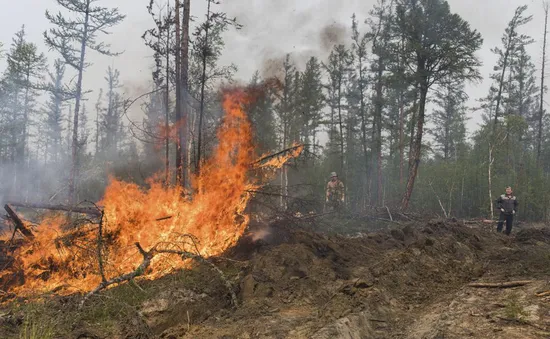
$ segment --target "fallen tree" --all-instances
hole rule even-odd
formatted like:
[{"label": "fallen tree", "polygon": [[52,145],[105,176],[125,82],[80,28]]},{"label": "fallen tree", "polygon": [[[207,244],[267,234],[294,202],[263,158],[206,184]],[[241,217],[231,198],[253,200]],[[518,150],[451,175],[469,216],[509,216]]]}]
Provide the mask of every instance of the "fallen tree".
[{"label": "fallen tree", "polygon": [[25,208],[34,209],[39,209],[54,210],[71,212],[91,215],[93,216],[100,217],[102,213],[100,209],[96,207],[82,207],[62,205],[58,204],[54,205],[54,204],[31,203],[13,202],[9,202],[8,205]]},{"label": "fallen tree", "polygon": [[533,281],[527,280],[523,281],[515,281],[496,283],[481,283],[483,282],[476,283],[472,283],[468,285],[469,287],[480,288],[510,288],[523,286],[528,284],[532,282]]}]

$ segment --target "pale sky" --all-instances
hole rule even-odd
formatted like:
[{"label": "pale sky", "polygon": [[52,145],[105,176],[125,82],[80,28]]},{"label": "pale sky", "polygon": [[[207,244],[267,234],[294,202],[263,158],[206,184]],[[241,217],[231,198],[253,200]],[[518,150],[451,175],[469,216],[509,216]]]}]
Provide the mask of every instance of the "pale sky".
[{"label": "pale sky", "polygon": [[[224,64],[234,63],[240,68],[236,78],[246,82],[257,69],[266,73],[272,72],[272,60],[279,60],[287,53],[291,53],[299,63],[314,55],[324,58],[328,53],[326,32],[340,32],[344,42],[348,40],[352,13],[355,13],[360,23],[364,21],[376,0],[223,0],[220,9],[237,18],[244,28],[239,31],[230,31],[226,37],[226,49],[222,58]],[[88,60],[93,63],[84,76],[84,87],[95,91],[88,95],[90,110],[97,97],[98,88],[105,87],[104,76],[108,65],[119,68],[127,97],[134,97],[146,92],[150,80],[151,52],[144,44],[140,35],[154,24],[146,10],[149,0],[103,0],[100,4],[117,8],[127,16],[124,22],[113,29],[111,35],[103,39],[112,44],[114,51],[124,51],[123,55],[113,58],[91,54]],[[541,50],[544,19],[541,0],[449,0],[452,11],[459,14],[481,33],[484,39],[484,44],[479,56],[484,65],[480,71],[485,79],[481,84],[468,86],[467,90],[473,106],[474,100],[487,94],[489,86],[488,78],[496,59],[489,49],[500,44],[500,38],[516,7],[525,4],[529,5],[528,13],[534,15],[533,21],[526,26],[522,32],[531,36],[537,41],[528,49],[537,67],[541,65]],[[51,65],[57,56],[54,52],[48,52],[45,47],[42,34],[50,26],[44,15],[46,9],[56,13],[59,8],[55,0],[19,0],[15,1],[1,0],[5,3],[0,14],[0,40],[7,51],[15,33],[24,24],[30,41],[35,42],[46,54]],[[206,0],[191,0],[192,15],[202,22],[206,9]],[[471,132],[480,121],[474,112],[468,127]],[[0,71],[4,69],[6,60],[1,60]],[[363,23],[359,29],[364,32],[367,28]],[[140,110],[133,110],[132,115],[136,117]]]}]

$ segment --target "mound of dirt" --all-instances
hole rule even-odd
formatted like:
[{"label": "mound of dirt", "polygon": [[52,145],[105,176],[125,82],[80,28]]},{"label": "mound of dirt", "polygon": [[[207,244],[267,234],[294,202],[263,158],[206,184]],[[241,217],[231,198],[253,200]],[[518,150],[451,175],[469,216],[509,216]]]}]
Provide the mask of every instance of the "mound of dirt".
[{"label": "mound of dirt", "polygon": [[[531,298],[533,291],[550,287],[540,282],[525,288],[517,304],[528,303],[531,319],[513,321],[497,312],[506,309],[508,294],[481,290],[473,291],[465,286],[472,281],[506,281],[516,279],[542,279],[550,273],[550,229],[524,228],[511,238],[485,228],[472,228],[453,221],[434,221],[422,224],[414,223],[394,229],[352,236],[328,235],[309,231],[282,221],[266,227],[256,227],[225,255],[229,260],[217,260],[217,264],[229,278],[238,296],[240,306],[232,308],[227,288],[216,273],[202,266],[180,274],[186,278],[166,277],[157,281],[139,283],[139,291],[129,284],[106,292],[106,298],[129,298],[123,291],[131,295],[131,311],[113,316],[117,321],[94,335],[99,337],[120,338],[422,338],[461,338],[465,335],[481,338],[497,338],[474,330],[462,331],[468,325],[470,308],[483,315],[492,314],[483,324],[477,317],[478,324],[492,335],[506,333],[506,338],[516,338],[513,331],[496,331],[505,327],[529,327],[533,335],[547,330],[544,314],[550,310],[541,300],[539,305]],[[97,298],[84,310],[70,309],[80,328],[94,328],[89,313],[106,306]],[[485,298],[499,299],[495,296],[500,294],[502,307],[490,306]],[[67,305],[52,303],[51,309],[67,309]],[[76,333],[63,325],[70,338]],[[458,298],[471,298],[462,303]]]}]

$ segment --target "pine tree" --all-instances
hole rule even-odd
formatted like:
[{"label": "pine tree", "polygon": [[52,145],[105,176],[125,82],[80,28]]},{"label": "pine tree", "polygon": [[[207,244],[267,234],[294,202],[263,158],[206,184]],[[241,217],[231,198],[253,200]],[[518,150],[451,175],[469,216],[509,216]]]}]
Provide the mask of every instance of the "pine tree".
[{"label": "pine tree", "polygon": [[110,46],[104,43],[97,42],[98,35],[107,33],[108,29],[120,23],[125,17],[119,13],[117,8],[111,9],[93,5],[99,0],[55,0],[63,9],[76,17],[72,18],[64,16],[61,12],[55,15],[46,10],[46,18],[55,26],[44,33],[46,43],[50,48],[59,52],[66,63],[75,69],[78,73],[75,94],[75,104],[73,118],[71,155],[72,163],[68,195],[70,205],[75,204],[76,180],[79,171],[78,164],[78,147],[79,115],[83,89],[83,72],[89,64],[85,62],[87,49],[90,49],[105,55],[118,55],[109,50]]},{"label": "pine tree", "polygon": [[14,131],[12,135],[15,142],[14,154],[16,162],[21,166],[29,160],[29,147],[30,127],[36,119],[36,99],[38,95],[37,89],[40,81],[46,68],[46,59],[43,53],[39,53],[35,44],[26,41],[26,37],[24,26],[16,34],[12,46],[7,56],[8,67],[5,76],[5,80],[8,87],[8,95],[11,99],[11,104],[10,106]]},{"label": "pine tree", "polygon": [[382,170],[382,164],[383,160],[382,149],[383,142],[382,138],[383,118],[383,113],[385,104],[384,95],[387,80],[385,74],[392,57],[388,47],[390,43],[390,26],[392,18],[393,3],[389,3],[385,0],[379,0],[378,4],[372,12],[372,15],[377,19],[371,25],[371,32],[369,32],[369,36],[372,41],[372,52],[376,56],[376,60],[372,65],[374,94],[373,97],[373,118],[372,122],[373,146],[373,164],[372,169],[376,168],[376,181],[374,175],[371,176],[373,184],[373,200],[379,205],[383,203]]},{"label": "pine tree", "polygon": [[65,64],[59,59],[54,62],[54,72],[49,72],[49,100],[46,105],[47,109],[45,113],[45,131],[47,150],[46,148],[47,157],[51,162],[55,163],[59,160],[62,153],[63,137],[63,107],[63,102],[69,98],[65,87],[63,81],[65,73]]},{"label": "pine tree", "polygon": [[[532,20],[532,16],[524,16],[524,12],[527,10],[527,6],[525,5],[517,8],[513,18],[509,23],[501,39],[504,48],[495,47],[491,50],[499,57],[497,64],[494,68],[495,73],[490,76],[496,83],[493,91],[497,92],[494,98],[495,102],[494,117],[494,124],[496,125],[500,116],[500,110],[503,100],[503,94],[508,90],[506,86],[506,71],[510,72],[509,68],[516,54],[518,48],[522,45],[527,44],[530,38],[520,34],[518,30]],[[508,83],[509,87],[512,84]]]},{"label": "pine tree", "polygon": [[448,2],[441,0],[397,0],[396,19],[392,29],[395,36],[402,36],[405,41],[405,65],[414,70],[411,76],[419,91],[418,112],[413,151],[413,161],[409,173],[407,187],[402,200],[402,209],[408,208],[421,158],[421,149],[425,116],[425,109],[429,89],[435,84],[439,84],[446,79],[452,78],[468,80],[476,80],[480,78],[478,70],[480,63],[475,54],[480,47],[483,41],[479,32],[470,28],[469,24],[456,14],[452,14]]},{"label": "pine tree", "polygon": [[305,144],[310,144],[315,145],[317,131],[321,124],[322,116],[322,111],[324,107],[324,102],[321,65],[316,57],[311,57],[306,64],[305,70],[301,76],[300,81],[301,82],[299,96],[301,100],[299,107],[302,127],[302,142]]},{"label": "pine tree", "polygon": [[543,125],[545,112],[544,107],[544,95],[546,91],[545,82],[546,55],[548,24],[549,4],[546,0],[543,4],[544,14],[545,12],[545,20],[543,36],[542,55],[542,61],[540,85],[539,103],[538,112],[537,126],[536,149],[537,151],[536,156],[537,164],[540,168],[541,159],[542,147]]},{"label": "pine tree", "polygon": [[434,138],[437,154],[445,161],[457,161],[460,149],[465,145],[466,129],[465,123],[466,115],[466,110],[465,103],[468,98],[464,91],[464,83],[459,81],[452,81],[443,85],[441,90],[435,93],[434,101],[437,106],[433,113],[433,122],[436,126],[431,132]]},{"label": "pine tree", "polygon": [[213,0],[207,0],[207,10],[205,22],[198,26],[194,34],[195,39],[193,42],[193,55],[197,66],[194,73],[200,73],[200,82],[199,101],[197,144],[196,175],[200,174],[201,159],[201,155],[203,151],[203,140],[202,140],[206,90],[212,81],[222,78],[230,79],[237,69],[235,65],[221,68],[217,67],[217,62],[225,45],[221,35],[232,25],[240,29],[235,19],[228,19],[225,13],[219,12],[212,12],[211,7],[212,4],[218,4]]},{"label": "pine tree", "polygon": [[104,143],[101,149],[105,152],[108,159],[113,159],[117,153],[117,136],[119,131],[122,102],[120,95],[117,91],[121,86],[119,78],[121,73],[116,69],[114,69],[109,66],[107,71],[107,75],[104,78],[107,83],[107,89],[106,93],[107,105],[102,120],[104,135]]},{"label": "pine tree", "polygon": [[248,87],[253,98],[244,108],[249,118],[254,129],[256,148],[260,155],[269,152],[274,151],[277,147],[275,129],[273,89],[263,82],[257,70],[253,75],[249,83]]},{"label": "pine tree", "polygon": [[[163,88],[163,103],[164,123],[163,132],[165,153],[164,157],[165,175],[165,180],[168,184],[170,177],[170,124],[171,120],[170,113],[170,108],[171,104],[170,97],[170,86],[173,71],[172,66],[171,59],[178,50],[177,46],[173,46],[173,41],[174,11],[170,6],[170,2],[166,3],[165,15],[162,14],[163,9],[159,9],[159,14],[155,13],[153,9],[154,0],[150,0],[147,10],[155,23],[155,27],[146,31],[142,36],[145,41],[146,46],[150,47],[154,52],[153,57],[155,61],[155,68],[152,74],[153,81],[157,89]],[[148,133],[155,133],[148,117],[145,122]],[[182,74],[183,84],[187,90],[187,76]],[[155,108],[149,107],[147,112],[156,112],[156,105]],[[181,72],[187,74],[187,66],[184,65],[185,72]],[[184,156],[181,160],[186,164],[187,162]],[[185,117],[189,116],[188,112],[183,112]],[[185,141],[182,147],[186,148]],[[152,152],[151,146],[147,149]],[[155,99],[151,98],[151,104]],[[187,136],[187,130],[183,133]],[[184,21],[186,15],[184,12]],[[182,45],[186,46],[184,41]],[[156,123],[156,117],[153,122]],[[158,128],[158,125],[153,128]]]},{"label": "pine tree", "polygon": [[345,145],[344,125],[346,118],[345,86],[350,76],[353,58],[348,49],[343,45],[336,45],[330,54],[327,63],[323,65],[328,75],[328,82],[325,86],[327,92],[326,97],[330,110],[329,137],[329,141],[332,152],[336,150],[335,147],[339,147],[338,156],[340,158],[339,171],[344,174],[340,175],[345,178],[345,165],[344,161]]},{"label": "pine tree", "polygon": [[[367,46],[369,38],[367,34],[361,36],[358,29],[355,13],[352,17],[352,38],[353,42],[352,47],[352,52],[354,55],[354,60],[356,64],[354,70],[355,74],[354,77],[357,84],[357,91],[356,91],[359,103],[359,107],[358,116],[360,117],[361,127],[361,145],[364,167],[363,171],[364,175],[363,181],[363,197],[366,199],[367,187],[368,169],[369,165],[368,156],[367,126],[368,120],[367,99],[368,73]],[[363,204],[366,205],[366,201]]]}]

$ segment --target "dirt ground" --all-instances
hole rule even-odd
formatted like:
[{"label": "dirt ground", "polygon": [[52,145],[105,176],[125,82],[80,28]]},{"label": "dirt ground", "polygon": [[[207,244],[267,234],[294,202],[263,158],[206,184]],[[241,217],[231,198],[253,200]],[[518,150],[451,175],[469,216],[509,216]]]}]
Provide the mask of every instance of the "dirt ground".
[{"label": "dirt ground", "polygon": [[[369,222],[351,219],[345,222],[348,235],[341,235],[342,228],[332,227],[334,220],[327,219],[324,223],[315,224],[284,220],[251,226],[252,231],[215,264],[230,278],[239,299],[239,307],[233,307],[227,288],[216,272],[200,265],[191,270],[182,271],[155,281],[140,281],[111,289],[91,299],[82,309],[77,308],[82,296],[77,295],[66,297],[46,296],[40,301],[13,300],[0,306],[0,338],[204,338],[234,339],[249,338],[431,338],[550,338],[550,297],[538,297],[537,293],[550,290],[550,228],[532,225],[518,226],[510,237],[494,232],[493,228],[482,224],[464,225],[459,221],[408,222],[370,232]],[[472,282],[503,282],[530,279],[528,285],[512,288],[474,288],[467,285]]]}]

